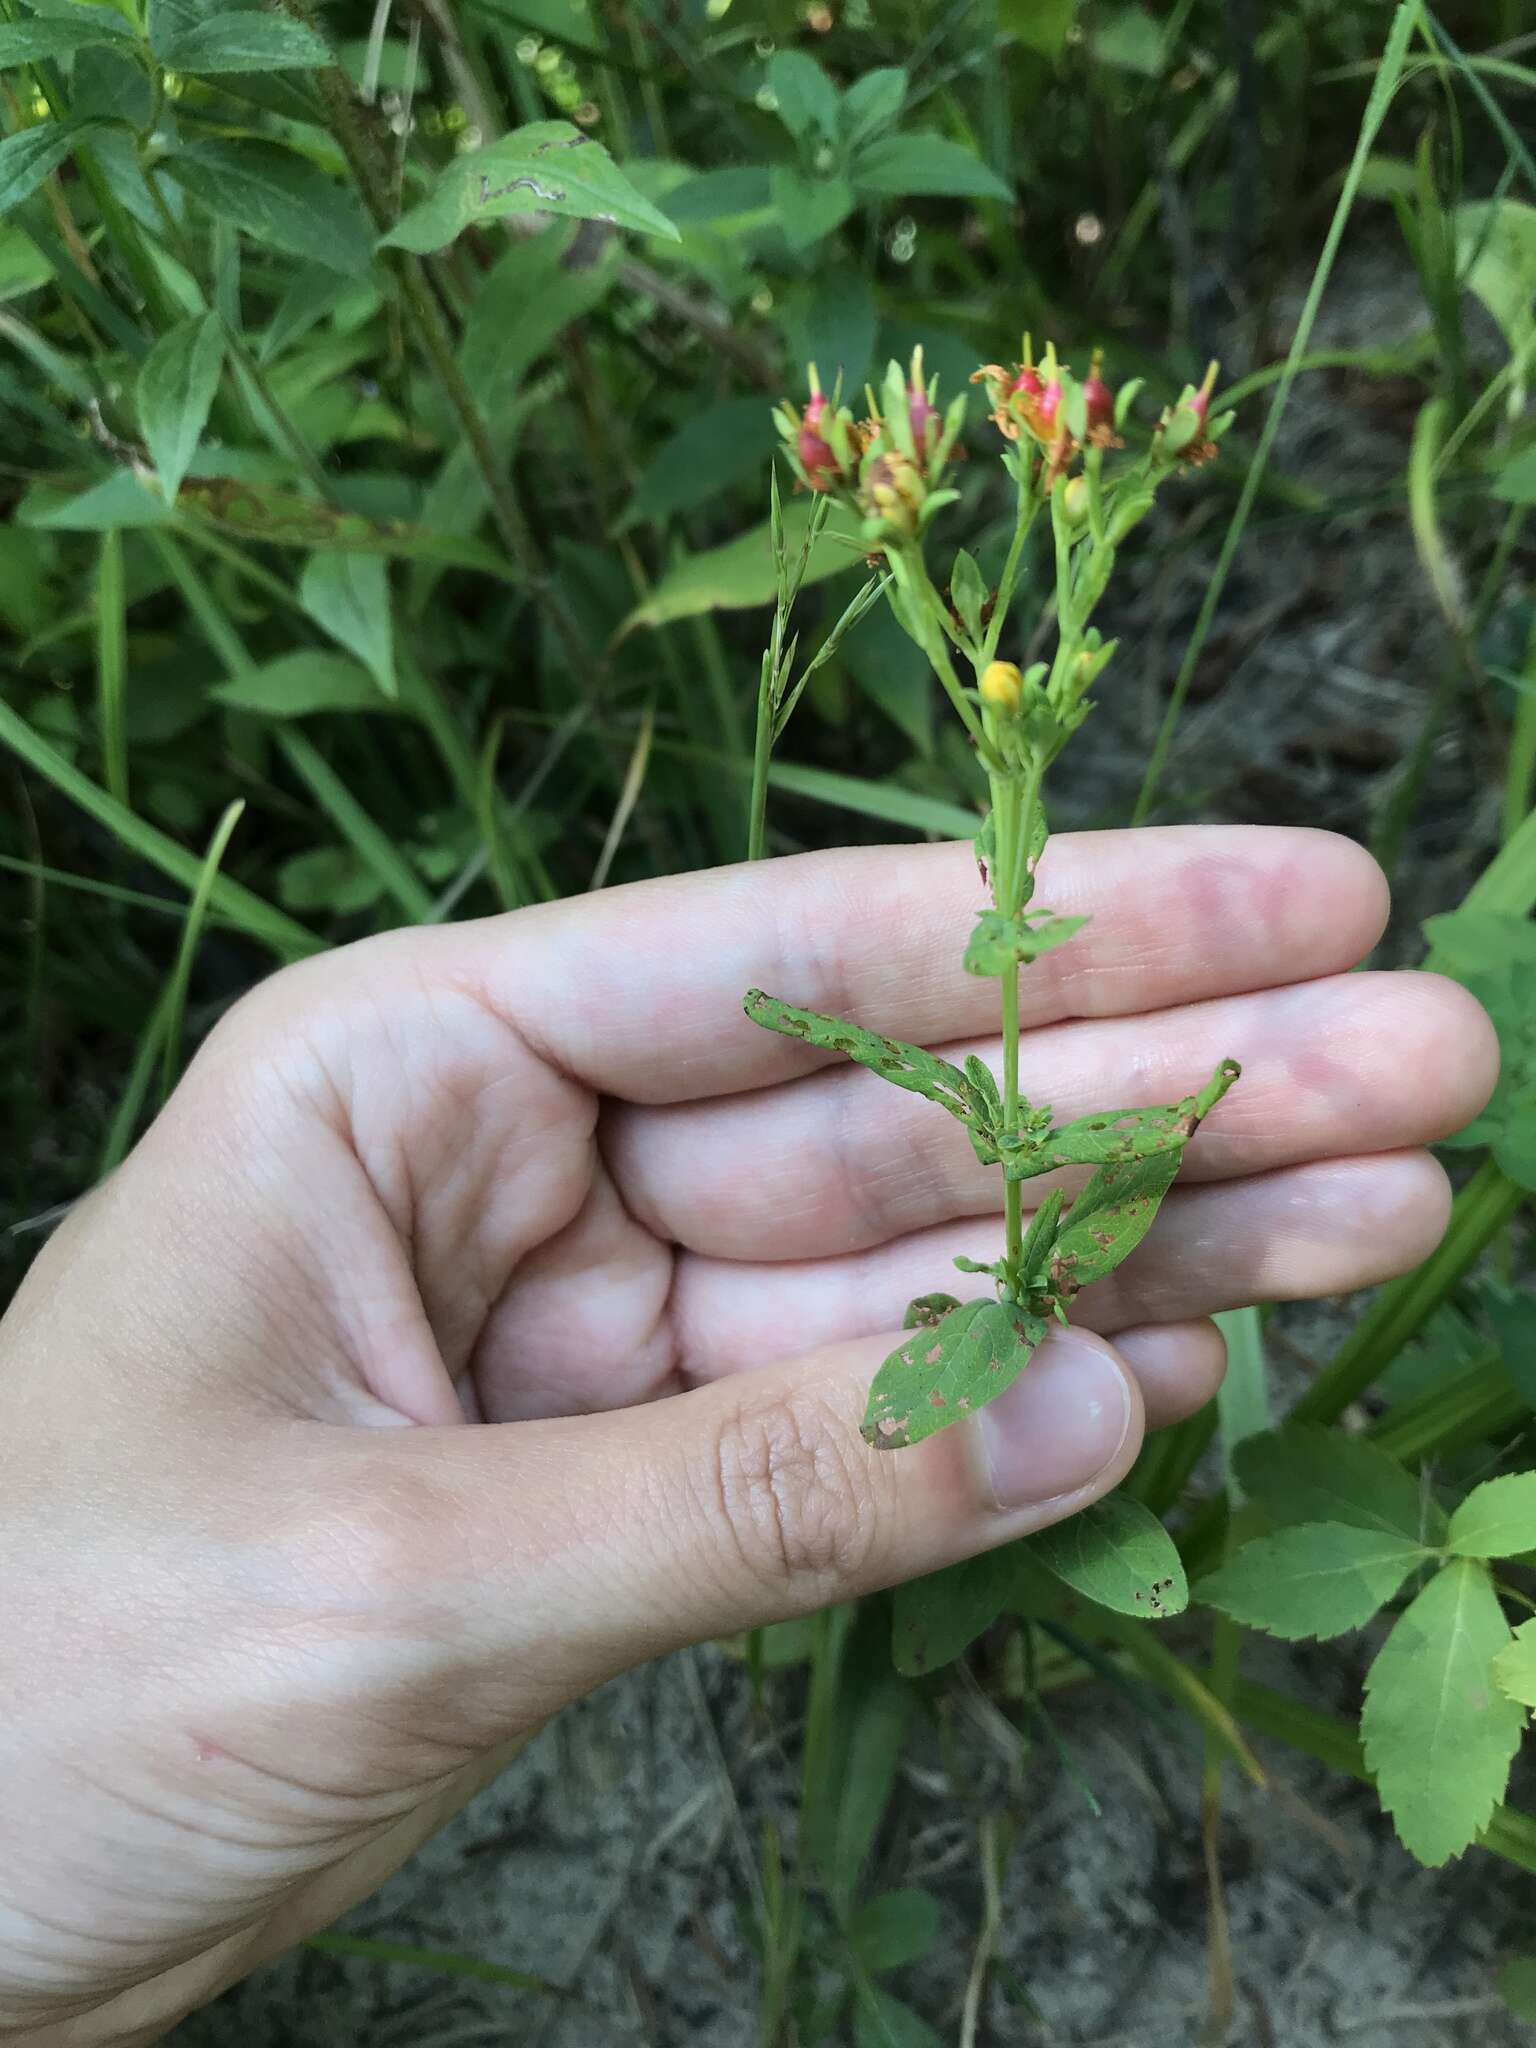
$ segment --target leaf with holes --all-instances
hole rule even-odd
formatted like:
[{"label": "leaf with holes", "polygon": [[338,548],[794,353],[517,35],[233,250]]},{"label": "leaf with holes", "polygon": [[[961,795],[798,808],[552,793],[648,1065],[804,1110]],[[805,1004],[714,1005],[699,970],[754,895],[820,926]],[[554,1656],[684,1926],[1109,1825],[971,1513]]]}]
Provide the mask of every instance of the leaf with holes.
[{"label": "leaf with holes", "polygon": [[998,1300],[978,1300],[953,1309],[932,1326],[920,1330],[884,1361],[872,1385],[861,1433],[875,1449],[894,1450],[922,1440],[966,1417],[1006,1390],[1024,1368],[1049,1327],[1043,1319]]},{"label": "leaf with holes", "polygon": [[1024,1143],[1006,1163],[1008,1178],[1026,1178],[1069,1164],[1105,1165],[1150,1157],[1162,1152],[1181,1149],[1241,1074],[1238,1062],[1228,1059],[1220,1063],[1211,1080],[1199,1091],[1175,1104],[1093,1114],[1056,1128],[1036,1143]]},{"label": "leaf with holes", "polygon": [[1145,1506],[1126,1495],[1115,1492],[1067,1519],[1025,1540],[1027,1555],[1074,1591],[1116,1612],[1147,1619],[1165,1619],[1183,1612],[1188,1603],[1188,1583],[1179,1554],[1163,1525]]},{"label": "leaf with holes", "polygon": [[963,964],[967,973],[980,977],[1000,977],[1072,938],[1090,920],[1085,916],[1057,916],[1044,911],[1011,918],[992,908],[981,912],[966,947]]},{"label": "leaf with holes", "polygon": [[1198,1588],[1203,1601],[1240,1622],[1286,1640],[1331,1638],[1363,1626],[1399,1589],[1414,1567],[1434,1555],[1408,1536],[1336,1522],[1301,1524],[1245,1543]]},{"label": "leaf with holes", "polygon": [[466,228],[478,222],[541,213],[596,220],[675,241],[681,239],[675,225],[638,193],[601,144],[570,123],[556,120],[529,124],[482,148],[458,155],[439,172],[431,193],[382,238],[382,244],[428,255],[449,245]]},{"label": "leaf with holes", "polygon": [[1159,1208],[1179,1169],[1180,1152],[1168,1149],[1149,1158],[1131,1160],[1100,1168],[1092,1177],[1062,1221],[1051,1249],[1049,1273],[1051,1287],[1061,1301],[1069,1301],[1080,1289],[1106,1277],[1140,1244],[1155,1220]]}]

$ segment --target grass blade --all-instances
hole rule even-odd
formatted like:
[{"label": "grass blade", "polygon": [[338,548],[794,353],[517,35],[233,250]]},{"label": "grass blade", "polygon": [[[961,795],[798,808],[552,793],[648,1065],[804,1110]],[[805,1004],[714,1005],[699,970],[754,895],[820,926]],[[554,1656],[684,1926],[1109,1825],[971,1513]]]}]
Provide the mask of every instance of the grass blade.
[{"label": "grass blade", "polygon": [[179,1070],[187,991],[193,963],[207,918],[211,893],[228,843],[246,807],[243,798],[228,804],[211,838],[187,912],[175,963],[163,1002],[164,1014],[160,1098],[163,1105],[175,1084]]},{"label": "grass blade", "polygon": [[278,736],[279,745],[291,766],[344,839],[373,872],[411,923],[429,923],[434,903],[428,890],[387,836],[362,807],[313,743],[300,732],[284,730]]},{"label": "grass blade", "polygon": [[129,804],[128,754],[126,724],[126,690],[127,676],[125,594],[121,532],[114,527],[102,533],[98,563],[97,596],[97,652],[99,737],[104,779],[109,793],[122,805]]}]

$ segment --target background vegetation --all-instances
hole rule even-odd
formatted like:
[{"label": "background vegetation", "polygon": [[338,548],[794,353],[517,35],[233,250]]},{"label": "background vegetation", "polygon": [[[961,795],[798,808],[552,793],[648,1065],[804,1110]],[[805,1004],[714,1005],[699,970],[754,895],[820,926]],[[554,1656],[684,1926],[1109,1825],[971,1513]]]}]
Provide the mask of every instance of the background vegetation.
[{"label": "background vegetation", "polygon": [[[466,916],[742,854],[760,657],[776,580],[765,527],[772,402],[813,357],[852,387],[920,339],[947,393],[1030,330],[1107,354],[1162,402],[1220,354],[1240,417],[1202,491],[1161,502],[1120,605],[1136,646],[1053,822],[1216,816],[1334,821],[1374,844],[1402,905],[1387,958],[1432,956],[1490,1001],[1506,1040],[1506,1082],[1454,1156],[1464,1177],[1447,1246],[1352,1325],[1232,1324],[1235,1371],[1223,1407],[1153,1445],[1130,1489],[1171,1527],[1191,1578],[1224,1564],[1223,1617],[1130,1628],[1113,1601],[1015,1588],[964,1667],[895,1676],[884,1604],[744,1647],[753,1686],[780,1700],[772,1669],[809,1660],[805,1830],[765,1841],[745,1920],[761,1964],[763,2040],[929,2042],[933,2028],[884,1981],[935,1940],[936,1904],[909,1887],[871,1898],[864,1873],[914,1711],[942,1724],[956,1685],[977,1671],[1019,1732],[1055,1753],[1054,1695],[1089,1680],[1169,1698],[1205,1742],[1207,1839],[1218,1834],[1224,1770],[1257,1771],[1244,1727],[1380,1784],[1406,1841],[1433,1863],[1472,1841],[1536,1870],[1536,1820],[1500,1801],[1534,1687],[1505,1614],[1528,1611],[1536,1506],[1522,1483],[1490,1537],[1466,1497],[1529,1472],[1535,1385],[1524,1210],[1536,1173],[1533,1049],[1536,699],[1525,531],[1536,471],[1526,392],[1536,334],[1536,165],[1526,138],[1533,22],[1526,0],[1394,14],[1383,1],[897,0],[419,0],[229,8],[210,0],[0,0],[0,493],[3,958],[12,1282],[52,1212],[119,1159],[219,1009],[273,964],[392,924]],[[1485,1712],[1447,1729],[1434,1813],[1396,1786],[1393,1749],[1423,1754],[1422,1689],[1363,1758],[1352,1721],[1239,1676],[1237,1618],[1284,1637],[1334,1632],[1314,1586],[1278,1612],[1246,1547],[1340,1513],[1363,1498],[1417,1547],[1395,1581],[1372,1552],[1347,1629],[1412,1599],[1424,1629],[1457,1586],[1486,1592]],[[968,835],[979,784],[917,654],[878,607],[814,673],[772,775],[771,850],[898,832]],[[571,219],[534,211],[542,173],[519,129],[565,121],[609,151]],[[988,572],[1012,529],[990,461],[967,469],[947,530]],[[1008,1830],[984,1815],[981,1938],[953,2027],[977,2038]],[[820,541],[796,618],[808,651],[861,584],[860,561]],[[1291,1399],[1310,1434],[1265,1433]],[[1233,1986],[1214,1969],[1216,2039]],[[1223,1951],[1213,1848],[1213,1956]]]}]

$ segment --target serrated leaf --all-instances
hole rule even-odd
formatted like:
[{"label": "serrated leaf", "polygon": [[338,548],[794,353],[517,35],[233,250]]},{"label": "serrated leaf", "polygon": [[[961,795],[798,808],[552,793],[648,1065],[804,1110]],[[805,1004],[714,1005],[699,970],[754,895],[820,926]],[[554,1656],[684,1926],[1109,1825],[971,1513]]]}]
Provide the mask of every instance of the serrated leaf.
[{"label": "serrated leaf", "polygon": [[131,24],[109,7],[70,6],[50,15],[0,24],[0,70],[71,54],[82,49],[131,43],[136,40]]},{"label": "serrated leaf", "polygon": [[1514,1630],[1511,1640],[1495,1657],[1493,1667],[1495,1682],[1506,1696],[1528,1708],[1536,1709],[1536,1619],[1523,1623]]},{"label": "serrated leaf", "polygon": [[1434,1554],[1404,1535],[1337,1522],[1304,1523],[1243,1544],[1220,1569],[1199,1583],[1200,1599],[1240,1622],[1286,1640],[1330,1638],[1362,1626],[1396,1593],[1415,1566]]},{"label": "serrated leaf", "polygon": [[1510,1641],[1510,1630],[1483,1564],[1456,1559],[1435,1575],[1397,1622],[1368,1672],[1361,1728],[1365,1760],[1404,1846],[1424,1864],[1437,1867],[1469,1846],[1485,1826],[1503,1795],[1524,1725],[1524,1711],[1494,1684],[1493,1662]]},{"label": "serrated leaf", "polygon": [[798,139],[814,129],[829,137],[834,133],[838,118],[839,94],[828,75],[814,58],[799,50],[782,50],[774,54],[767,68],[766,83],[773,94],[780,119]]},{"label": "serrated leaf", "polygon": [[371,262],[371,242],[361,209],[351,193],[298,153],[271,141],[249,138],[204,140],[170,154],[157,167],[211,213],[254,238],[348,276],[361,275]]},{"label": "serrated leaf", "polygon": [[306,649],[278,658],[218,685],[210,694],[232,708],[278,719],[302,717],[324,712],[384,711],[390,708],[370,674],[356,662],[342,655]]},{"label": "serrated leaf", "polygon": [[1113,1493],[1060,1523],[1024,1540],[1028,1555],[1074,1591],[1116,1612],[1147,1619],[1166,1619],[1183,1612],[1188,1603],[1188,1582],[1178,1552],[1163,1525],[1146,1507],[1125,1494]]},{"label": "serrated leaf", "polygon": [[219,315],[211,311],[173,327],[158,340],[140,367],[137,384],[138,419],[168,505],[174,503],[206,424],[222,370],[225,343]]},{"label": "serrated leaf", "polygon": [[1068,1164],[1115,1164],[1182,1148],[1209,1112],[1241,1075],[1237,1062],[1226,1059],[1203,1089],[1175,1104],[1096,1113],[1055,1128],[1034,1147],[1026,1146],[1006,1165],[1010,1177],[1025,1178]]},{"label": "serrated leaf", "polygon": [[298,591],[304,610],[336,641],[365,665],[386,698],[397,695],[388,575],[384,557],[348,551],[317,551],[306,566]]},{"label": "serrated leaf", "polygon": [[1471,1122],[1442,1142],[1459,1147],[1490,1147],[1499,1166],[1522,1186],[1536,1188],[1536,1039],[1529,1028],[1536,996],[1536,928],[1526,916],[1488,911],[1462,910],[1427,919],[1423,927],[1434,953],[1436,966],[1453,975],[1485,1006],[1498,1032],[1501,1059],[1497,1084],[1490,1099]]},{"label": "serrated leaf", "polygon": [[1064,1218],[1051,1249],[1050,1284],[1060,1299],[1067,1302],[1081,1289],[1106,1277],[1139,1245],[1152,1226],[1161,1203],[1178,1172],[1180,1157],[1178,1150],[1166,1150],[1149,1158],[1121,1162],[1097,1169]]},{"label": "serrated leaf", "polygon": [[867,1901],[854,1913],[847,1930],[850,1944],[866,1971],[882,1974],[921,1959],[933,1949],[939,1938],[941,1915],[938,1900],[930,1893],[913,1887],[883,1893]]},{"label": "serrated leaf", "polygon": [[1386,1453],[1361,1439],[1318,1424],[1288,1424],[1278,1430],[1249,1437],[1233,1450],[1234,1469],[1244,1491],[1278,1527],[1317,1521],[1341,1522],[1361,1528],[1384,1530],[1432,1545],[1442,1541],[1447,1523],[1437,1504],[1421,1491],[1420,1481]]},{"label": "serrated leaf", "polygon": [[877,1450],[896,1450],[922,1440],[965,1418],[1006,1390],[1024,1368],[1049,1328],[1045,1321],[1001,1300],[980,1300],[950,1311],[935,1327],[918,1332],[884,1361],[872,1384],[861,1434]]},{"label": "serrated leaf", "polygon": [[1446,1544],[1453,1552],[1468,1558],[1503,1559],[1536,1549],[1536,1470],[1496,1477],[1477,1486],[1452,1513]]},{"label": "serrated leaf", "polygon": [[150,40],[156,56],[165,67],[191,75],[273,71],[324,67],[333,61],[325,40],[304,24],[285,15],[260,9],[239,9],[206,14],[191,23],[180,19],[180,11],[150,8]]},{"label": "serrated leaf", "polygon": [[963,962],[966,972],[979,977],[999,977],[1069,940],[1089,922],[1088,916],[1057,916],[1045,912],[1025,914],[1011,918],[994,909],[982,910],[968,941]]},{"label": "serrated leaf", "polygon": [[448,246],[468,225],[537,212],[596,220],[675,241],[681,238],[675,225],[637,192],[600,143],[566,121],[529,123],[486,147],[461,154],[441,170],[427,199],[409,210],[381,242],[426,255]]},{"label": "serrated leaf", "polygon": [[1005,1610],[1012,1588],[1012,1570],[1005,1550],[986,1553],[898,1587],[893,1597],[891,1646],[894,1665],[904,1676],[917,1677],[942,1667],[961,1655]]},{"label": "serrated leaf", "polygon": [[852,148],[871,140],[898,119],[908,90],[908,74],[902,67],[881,67],[864,74],[844,91],[839,116],[843,139]]},{"label": "serrated leaf", "polygon": [[852,167],[853,184],[861,194],[902,198],[917,196],[975,197],[1007,200],[1012,197],[1010,188],[970,150],[939,136],[923,133],[876,137],[857,152]]},{"label": "serrated leaf", "polygon": [[96,124],[89,122],[62,122],[49,120],[6,137],[0,144],[0,218],[25,202],[72,151],[78,141]]}]

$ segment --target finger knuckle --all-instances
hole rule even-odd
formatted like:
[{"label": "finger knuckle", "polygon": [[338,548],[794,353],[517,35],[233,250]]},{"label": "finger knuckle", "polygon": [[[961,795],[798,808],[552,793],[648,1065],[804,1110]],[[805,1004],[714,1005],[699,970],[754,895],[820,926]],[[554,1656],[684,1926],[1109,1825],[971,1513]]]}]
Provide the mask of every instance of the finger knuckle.
[{"label": "finger knuckle", "polygon": [[747,1395],[722,1425],[717,1439],[714,1478],[718,1510],[741,1562],[753,1579],[788,1606],[813,1605],[860,1576],[874,1540],[872,1502],[847,1420],[812,1394],[766,1400]]}]

